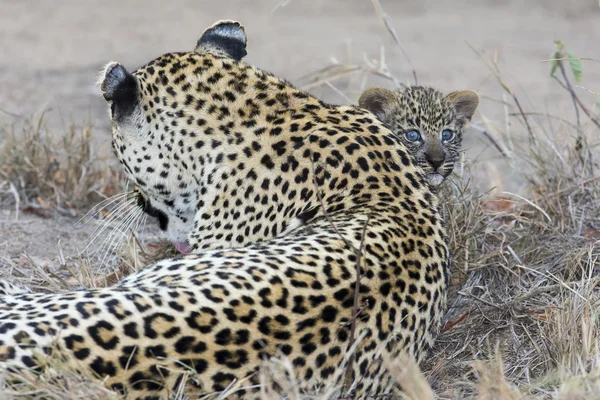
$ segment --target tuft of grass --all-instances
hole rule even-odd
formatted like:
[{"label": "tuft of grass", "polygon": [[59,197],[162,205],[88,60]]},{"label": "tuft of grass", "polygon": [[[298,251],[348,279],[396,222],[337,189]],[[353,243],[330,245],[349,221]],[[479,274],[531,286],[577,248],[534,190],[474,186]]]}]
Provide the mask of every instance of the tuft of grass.
[{"label": "tuft of grass", "polygon": [[66,130],[50,131],[45,122],[46,112],[36,117],[22,117],[11,114],[10,119],[0,123],[0,206],[6,209],[14,209],[10,223],[18,223],[21,214],[30,213],[48,219],[57,213],[70,217],[78,216],[93,205],[98,204],[75,224],[74,228],[97,226],[90,236],[90,243],[82,244],[83,254],[77,259],[63,257],[60,247],[58,260],[47,261],[50,265],[40,264],[24,255],[16,259],[0,259],[0,266],[17,273],[15,279],[29,283],[36,288],[50,287],[55,290],[77,287],[94,287],[100,284],[99,279],[114,283],[123,271],[132,272],[127,264],[120,265],[106,276],[99,268],[91,268],[90,263],[113,267],[124,241],[131,236],[131,230],[142,226],[145,219],[128,192],[121,168],[107,149],[100,146],[102,139],[90,124],[82,126],[71,124]]},{"label": "tuft of grass", "polygon": [[56,210],[73,216],[81,209],[121,191],[122,172],[112,158],[98,156],[99,151],[94,144],[91,125],[80,127],[72,125],[63,133],[50,132],[45,123],[45,113],[35,118],[17,118],[11,123],[6,122],[0,125],[0,189],[20,206],[31,206],[34,213],[36,209]]}]

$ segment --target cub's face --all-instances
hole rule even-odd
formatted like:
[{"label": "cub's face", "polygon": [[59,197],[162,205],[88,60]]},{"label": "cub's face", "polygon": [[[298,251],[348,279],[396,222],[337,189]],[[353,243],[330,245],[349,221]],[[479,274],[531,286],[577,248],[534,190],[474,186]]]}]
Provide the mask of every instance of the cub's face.
[{"label": "cub's face", "polygon": [[436,188],[449,176],[460,157],[460,150],[463,134],[478,104],[478,95],[472,91],[459,91],[444,95],[436,89],[418,86],[414,86],[392,92],[386,89],[369,89],[362,94],[359,100],[359,105],[371,111],[395,133],[402,141],[416,160],[418,165],[422,168],[431,186]]}]

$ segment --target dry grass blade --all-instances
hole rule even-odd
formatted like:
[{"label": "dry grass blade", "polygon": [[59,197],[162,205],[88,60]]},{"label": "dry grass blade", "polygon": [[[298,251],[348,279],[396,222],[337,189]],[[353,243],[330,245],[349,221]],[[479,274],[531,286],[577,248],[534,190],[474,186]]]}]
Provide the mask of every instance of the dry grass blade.
[{"label": "dry grass blade", "polygon": [[[353,306],[351,320],[351,328],[349,341],[350,345],[354,344],[356,333],[356,323],[359,313],[359,299],[361,276],[361,260],[363,256],[364,246],[367,229],[371,216],[369,213],[364,224],[361,236],[361,241],[356,255],[357,259],[355,268],[356,274],[355,286],[353,296]],[[344,388],[346,389],[351,387],[352,381],[352,369],[354,361],[354,355],[351,355],[346,370]]]},{"label": "dry grass blade", "polygon": [[[318,197],[323,214],[336,233],[345,243],[349,248],[354,251],[357,259],[355,270],[356,276],[353,298],[353,305],[351,317],[351,327],[349,345],[354,347],[356,334],[356,321],[360,311],[359,306],[359,295],[361,276],[361,261],[363,254],[363,250],[367,229],[371,215],[367,215],[366,221],[363,226],[359,248],[357,248],[347,239],[340,232],[328,213],[320,191],[317,179],[317,175],[315,170],[314,161],[311,161],[311,171],[313,179],[313,185]],[[346,368],[344,383],[342,390],[344,392],[350,388],[352,384],[352,368],[355,354],[351,353]]]},{"label": "dry grass blade", "polygon": [[400,48],[403,54],[410,66],[412,74],[414,79],[414,83],[418,85],[416,70],[404,46],[399,38],[388,14],[386,14],[381,5],[379,0],[372,0],[372,4],[373,4],[378,14],[382,19],[384,23],[386,28],[396,43]]},{"label": "dry grass blade", "polygon": [[433,400],[437,398],[434,393],[413,357],[405,353],[394,359],[390,359],[389,354],[385,353],[382,356],[383,363],[387,370],[390,371],[395,381],[399,384],[402,389],[403,394],[406,400]]},{"label": "dry grass blade", "polygon": [[543,62],[566,61],[573,60],[591,61],[596,62],[600,62],[600,60],[592,58],[586,57],[578,57],[574,58],[566,57],[562,57],[558,58],[553,58],[540,60]]},{"label": "dry grass blade", "polygon": [[36,372],[24,371],[17,374],[0,368],[0,398],[5,399],[76,400],[86,399],[95,400],[121,400],[122,396],[104,387],[103,382],[97,378],[62,361],[59,356],[51,356],[46,360],[48,365],[41,374]]},{"label": "dry grass blade", "polygon": [[363,71],[363,67],[355,65],[347,65],[333,64],[312,72],[300,78],[302,80],[306,80],[309,82],[303,86],[305,90],[309,90],[315,87],[326,84],[330,81],[350,76],[359,72]]},{"label": "dry grass blade", "polygon": [[311,72],[301,77],[300,80],[307,82],[302,85],[303,89],[308,90],[322,86],[327,86],[346,101],[352,103],[357,102],[336,86],[333,86],[331,82],[348,80],[348,90],[359,94],[366,89],[367,79],[370,76],[380,77],[393,82],[396,87],[405,87],[401,80],[392,74],[387,66],[385,59],[385,48],[381,46],[378,59],[371,60],[364,53],[363,57],[364,65],[357,65],[349,61],[345,64],[341,63],[334,59],[330,65],[324,67]]},{"label": "dry grass blade", "polygon": [[[562,82],[558,77],[554,76],[553,77],[570,95],[572,100],[576,116],[577,130],[578,131],[577,140],[575,147],[578,151],[580,155],[580,161],[585,164],[590,168],[590,172],[593,173],[593,162],[591,156],[591,152],[587,141],[583,133],[580,119],[579,110],[581,109],[596,126],[596,127],[600,128],[600,121],[593,115],[590,112],[577,95],[570,81],[567,76],[562,58],[562,52],[557,50],[556,55],[558,56],[556,62],[562,77]],[[585,157],[580,153],[586,153]]]},{"label": "dry grass blade", "polygon": [[501,193],[503,194],[516,197],[530,205],[540,212],[550,222],[552,222],[551,218],[546,211],[545,211],[539,206],[530,200],[529,200],[524,197],[517,194],[505,191]]},{"label": "dry grass blade", "polygon": [[497,81],[504,90],[510,95],[518,109],[523,119],[523,121],[526,126],[529,137],[530,142],[534,141],[535,136],[529,122],[528,118],[523,109],[519,100],[514,91],[502,77],[499,68],[497,64],[494,60],[487,60],[483,55],[483,53],[475,49],[474,47],[467,43],[472,50],[488,68],[489,71],[492,75]]},{"label": "dry grass blade", "polygon": [[476,400],[521,400],[523,397],[519,391],[506,382],[504,369],[502,364],[502,360],[498,353],[498,349],[496,349],[496,356],[495,360],[489,363],[476,363],[475,366],[480,377],[477,392]]},{"label": "dry grass blade", "polygon": [[[472,128],[482,133],[498,151],[503,157],[507,158],[511,158],[512,155],[509,153],[508,149],[504,146],[502,142],[497,141],[487,130],[475,123],[471,123],[471,128]],[[487,121],[488,121],[486,117],[482,115],[483,119],[487,126]]]}]

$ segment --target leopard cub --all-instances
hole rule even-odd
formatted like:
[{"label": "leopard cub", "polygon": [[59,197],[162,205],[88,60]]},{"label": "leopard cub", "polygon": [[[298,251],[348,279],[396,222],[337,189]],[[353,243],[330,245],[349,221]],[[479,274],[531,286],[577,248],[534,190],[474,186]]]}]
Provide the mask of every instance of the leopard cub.
[{"label": "leopard cub", "polygon": [[371,88],[362,93],[359,99],[359,106],[370,111],[393,132],[397,135],[413,156],[418,164],[424,171],[430,185],[435,189],[450,175],[459,159],[463,132],[467,128],[479,102],[479,97],[476,92],[470,90],[456,91],[446,95],[432,87],[412,86],[394,91],[381,88]]}]

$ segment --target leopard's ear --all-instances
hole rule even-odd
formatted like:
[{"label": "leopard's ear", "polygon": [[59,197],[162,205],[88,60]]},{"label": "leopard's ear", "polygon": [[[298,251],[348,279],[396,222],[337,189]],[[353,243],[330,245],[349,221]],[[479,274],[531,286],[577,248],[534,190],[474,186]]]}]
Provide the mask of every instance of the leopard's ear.
[{"label": "leopard's ear", "polygon": [[478,106],[479,102],[479,95],[475,92],[471,90],[464,90],[460,91],[456,91],[446,95],[445,100],[451,105],[452,105],[459,119],[463,119],[464,123],[468,123],[471,119]]},{"label": "leopard's ear", "polygon": [[390,90],[382,88],[370,88],[363,92],[360,97],[358,102],[360,107],[368,110],[374,114],[379,120],[384,121],[386,120],[392,110],[393,103],[397,102],[396,95]]},{"label": "leopard's ear", "polygon": [[221,20],[216,23],[204,31],[197,43],[195,50],[197,52],[209,53],[218,56],[230,58],[239,61],[247,54],[246,50],[247,40],[244,27],[239,22],[230,20]]},{"label": "leopard's ear", "polygon": [[123,101],[133,99],[137,90],[137,85],[135,77],[131,74],[118,62],[110,61],[103,69],[98,80],[104,98],[108,101]]},{"label": "leopard's ear", "polygon": [[135,77],[130,73],[118,62],[110,62],[105,67],[99,78],[100,88],[105,99],[111,103],[111,118],[116,122],[121,123],[131,116],[136,107],[138,90],[137,81]]}]

